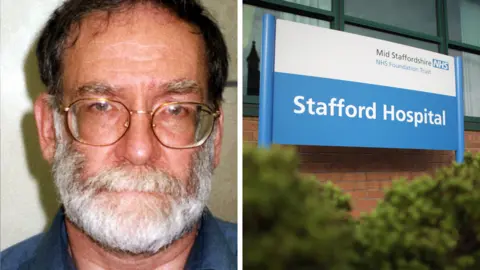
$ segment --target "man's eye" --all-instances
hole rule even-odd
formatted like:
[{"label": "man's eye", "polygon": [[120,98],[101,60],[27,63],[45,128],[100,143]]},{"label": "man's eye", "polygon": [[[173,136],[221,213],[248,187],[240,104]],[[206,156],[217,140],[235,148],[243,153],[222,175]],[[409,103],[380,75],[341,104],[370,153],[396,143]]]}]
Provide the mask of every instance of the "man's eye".
[{"label": "man's eye", "polygon": [[110,110],[111,109],[111,105],[109,103],[105,102],[97,102],[91,105],[90,106],[91,109],[97,111],[102,112],[106,112]]},{"label": "man's eye", "polygon": [[171,105],[167,107],[167,111],[169,115],[179,116],[184,114],[187,113],[187,109],[180,105]]}]

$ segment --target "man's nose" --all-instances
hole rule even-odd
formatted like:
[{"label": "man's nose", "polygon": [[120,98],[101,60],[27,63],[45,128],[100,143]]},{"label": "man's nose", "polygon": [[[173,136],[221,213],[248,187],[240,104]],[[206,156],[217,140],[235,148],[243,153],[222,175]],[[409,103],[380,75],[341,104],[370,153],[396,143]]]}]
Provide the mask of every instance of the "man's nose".
[{"label": "man's nose", "polygon": [[157,142],[157,141],[151,127],[151,116],[149,113],[142,111],[134,111],[131,115],[129,128],[126,134],[124,139],[125,149],[124,157],[134,165],[143,165],[147,163],[151,159],[154,152],[153,148]]}]

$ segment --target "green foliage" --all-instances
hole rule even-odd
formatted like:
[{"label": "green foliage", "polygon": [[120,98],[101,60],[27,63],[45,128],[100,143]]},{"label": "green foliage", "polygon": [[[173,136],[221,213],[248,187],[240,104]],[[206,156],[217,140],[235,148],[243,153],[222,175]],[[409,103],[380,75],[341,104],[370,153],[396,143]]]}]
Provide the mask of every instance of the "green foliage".
[{"label": "green foliage", "polygon": [[331,184],[322,185],[312,176],[303,176],[297,171],[298,163],[298,158],[294,149],[283,147],[274,147],[269,151],[245,145],[243,161],[244,167],[243,176],[243,264],[245,269],[325,269],[338,270],[349,269],[349,262],[353,257],[353,223],[347,211],[350,209],[349,197]]},{"label": "green foliage", "polygon": [[384,201],[379,203],[375,210],[362,218],[356,228],[357,250],[356,269],[404,269],[419,270],[428,269],[443,270],[466,269],[480,269],[480,156],[474,158],[468,153],[462,164],[455,164],[450,167],[439,170],[433,178],[426,176],[418,178],[409,183],[404,180],[398,180],[385,195]]},{"label": "green foliage", "polygon": [[423,176],[409,182],[404,179],[395,180],[392,188],[386,191],[384,200],[379,202],[375,210],[363,216],[355,222],[346,216],[350,208],[350,199],[331,183],[321,184],[313,177],[302,175],[297,170],[299,161],[294,148],[275,148],[268,151],[248,146],[244,149],[244,235],[244,269],[345,269],[368,270],[480,270],[480,155],[474,158],[471,154],[466,154],[464,162],[439,170],[433,177]]}]

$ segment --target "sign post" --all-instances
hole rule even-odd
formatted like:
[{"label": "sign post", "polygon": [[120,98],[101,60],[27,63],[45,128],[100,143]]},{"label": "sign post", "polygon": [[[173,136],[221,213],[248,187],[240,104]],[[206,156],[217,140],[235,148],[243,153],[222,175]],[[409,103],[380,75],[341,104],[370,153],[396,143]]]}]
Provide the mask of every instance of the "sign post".
[{"label": "sign post", "polygon": [[262,46],[261,67],[260,87],[259,108],[259,129],[258,144],[262,147],[269,148],[272,142],[272,132],[273,86],[274,65],[275,49],[275,17],[270,14],[264,14],[263,19]]},{"label": "sign post", "polygon": [[456,155],[456,163],[463,163],[464,153],[464,111],[463,88],[463,65],[461,57],[455,57],[455,78],[456,84],[457,104],[458,134],[458,145],[455,153]]}]

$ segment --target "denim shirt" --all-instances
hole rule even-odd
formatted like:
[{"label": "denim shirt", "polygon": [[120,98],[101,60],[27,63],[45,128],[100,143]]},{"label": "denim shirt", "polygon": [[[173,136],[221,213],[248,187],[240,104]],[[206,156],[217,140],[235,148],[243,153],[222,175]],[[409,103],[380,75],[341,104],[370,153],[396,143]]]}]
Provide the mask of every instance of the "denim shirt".
[{"label": "denim shirt", "polygon": [[[5,270],[75,270],[76,268],[72,259],[68,251],[68,236],[66,230],[64,212],[62,207],[58,212],[50,228],[47,232],[36,235],[5,250],[0,253],[1,262],[0,269]],[[232,223],[226,222],[215,218],[208,209],[205,209],[201,219],[199,231],[194,244],[187,260],[185,270],[212,270],[237,269],[237,225]]]}]

